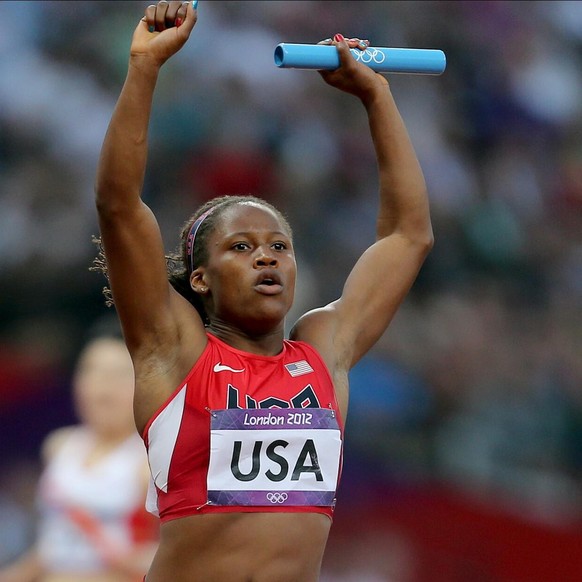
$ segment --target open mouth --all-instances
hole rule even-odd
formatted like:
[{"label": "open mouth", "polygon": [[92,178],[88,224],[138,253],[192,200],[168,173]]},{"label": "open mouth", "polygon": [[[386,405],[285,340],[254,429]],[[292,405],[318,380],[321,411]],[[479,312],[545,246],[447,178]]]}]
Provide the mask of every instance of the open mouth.
[{"label": "open mouth", "polygon": [[277,275],[273,274],[264,274],[259,277],[256,284],[255,288],[261,293],[270,295],[280,293],[283,287],[280,279]]}]

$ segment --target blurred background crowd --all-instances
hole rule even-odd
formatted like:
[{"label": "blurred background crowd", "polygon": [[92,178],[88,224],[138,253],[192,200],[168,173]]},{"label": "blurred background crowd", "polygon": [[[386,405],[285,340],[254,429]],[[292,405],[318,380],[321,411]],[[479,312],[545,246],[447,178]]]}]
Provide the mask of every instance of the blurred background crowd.
[{"label": "blurred background crowd", "polygon": [[[166,65],[156,97],[144,198],[158,215],[169,251],[177,244],[179,227],[200,203],[215,195],[253,192],[283,209],[294,229],[299,268],[298,295],[289,325],[299,313],[334,299],[356,258],[373,241],[377,183],[375,162],[363,109],[356,99],[327,87],[316,72],[276,68],[272,53],[279,42],[313,43],[337,33],[370,39],[372,46],[442,48],[448,59],[443,76],[391,75],[389,79],[423,167],[430,193],[435,245],[410,295],[376,348],[353,371],[344,472],[335,532],[324,572],[325,581],[581,580],[582,566],[546,579],[542,571],[502,573],[499,547],[482,543],[488,534],[484,515],[517,527],[509,543],[532,562],[533,529],[544,533],[540,554],[556,540],[578,539],[582,526],[582,2],[446,1],[200,1],[198,22],[188,46]],[[93,202],[93,182],[101,141],[126,72],[130,36],[147,3],[133,1],[3,2],[0,59],[0,565],[18,554],[30,541],[34,527],[34,488],[39,469],[39,445],[48,430],[74,421],[70,395],[70,370],[88,326],[105,313],[102,276],[89,270],[96,250],[91,238],[98,233]],[[377,515],[381,505],[386,517],[353,538],[356,515]],[[420,535],[438,523],[450,544],[432,544]]]}]

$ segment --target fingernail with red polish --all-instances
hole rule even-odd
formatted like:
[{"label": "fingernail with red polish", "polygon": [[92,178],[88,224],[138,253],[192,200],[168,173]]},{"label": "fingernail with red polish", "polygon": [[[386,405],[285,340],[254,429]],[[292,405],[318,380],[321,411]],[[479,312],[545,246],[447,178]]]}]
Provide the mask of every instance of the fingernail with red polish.
[{"label": "fingernail with red polish", "polygon": [[334,36],[334,40],[337,42],[342,42],[344,40],[344,36],[342,34],[338,33]]},{"label": "fingernail with red polish", "polygon": [[182,25],[183,21],[183,19],[179,17],[175,19],[175,25],[176,27],[180,27]]}]

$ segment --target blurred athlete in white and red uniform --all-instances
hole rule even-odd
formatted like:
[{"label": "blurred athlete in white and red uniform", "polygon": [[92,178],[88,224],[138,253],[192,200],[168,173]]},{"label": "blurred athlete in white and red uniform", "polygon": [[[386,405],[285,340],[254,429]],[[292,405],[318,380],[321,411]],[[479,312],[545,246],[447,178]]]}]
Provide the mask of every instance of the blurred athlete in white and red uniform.
[{"label": "blurred athlete in white and red uniform", "polygon": [[149,471],[144,446],[135,428],[132,405],[134,382],[133,366],[122,337],[107,333],[89,341],[78,359],[73,382],[76,410],[81,423],[75,426],[61,428],[48,435],[43,446],[45,465],[38,488],[38,505],[39,513],[38,536],[35,546],[19,561],[0,572],[0,582],[134,582],[141,579],[148,568],[157,547],[158,531],[157,521],[144,510]]}]

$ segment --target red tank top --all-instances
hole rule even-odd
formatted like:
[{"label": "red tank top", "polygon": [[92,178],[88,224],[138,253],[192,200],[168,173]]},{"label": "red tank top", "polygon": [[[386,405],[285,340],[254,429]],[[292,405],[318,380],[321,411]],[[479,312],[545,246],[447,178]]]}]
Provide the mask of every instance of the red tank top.
[{"label": "red tank top", "polygon": [[148,453],[152,477],[147,509],[164,521],[196,514],[219,512],[317,512],[332,516],[335,503],[335,494],[341,473],[343,426],[330,374],[320,355],[306,342],[285,340],[282,352],[275,356],[254,355],[234,348],[208,333],[208,345],[184,381],[150,420],[144,430],[143,437]]}]

